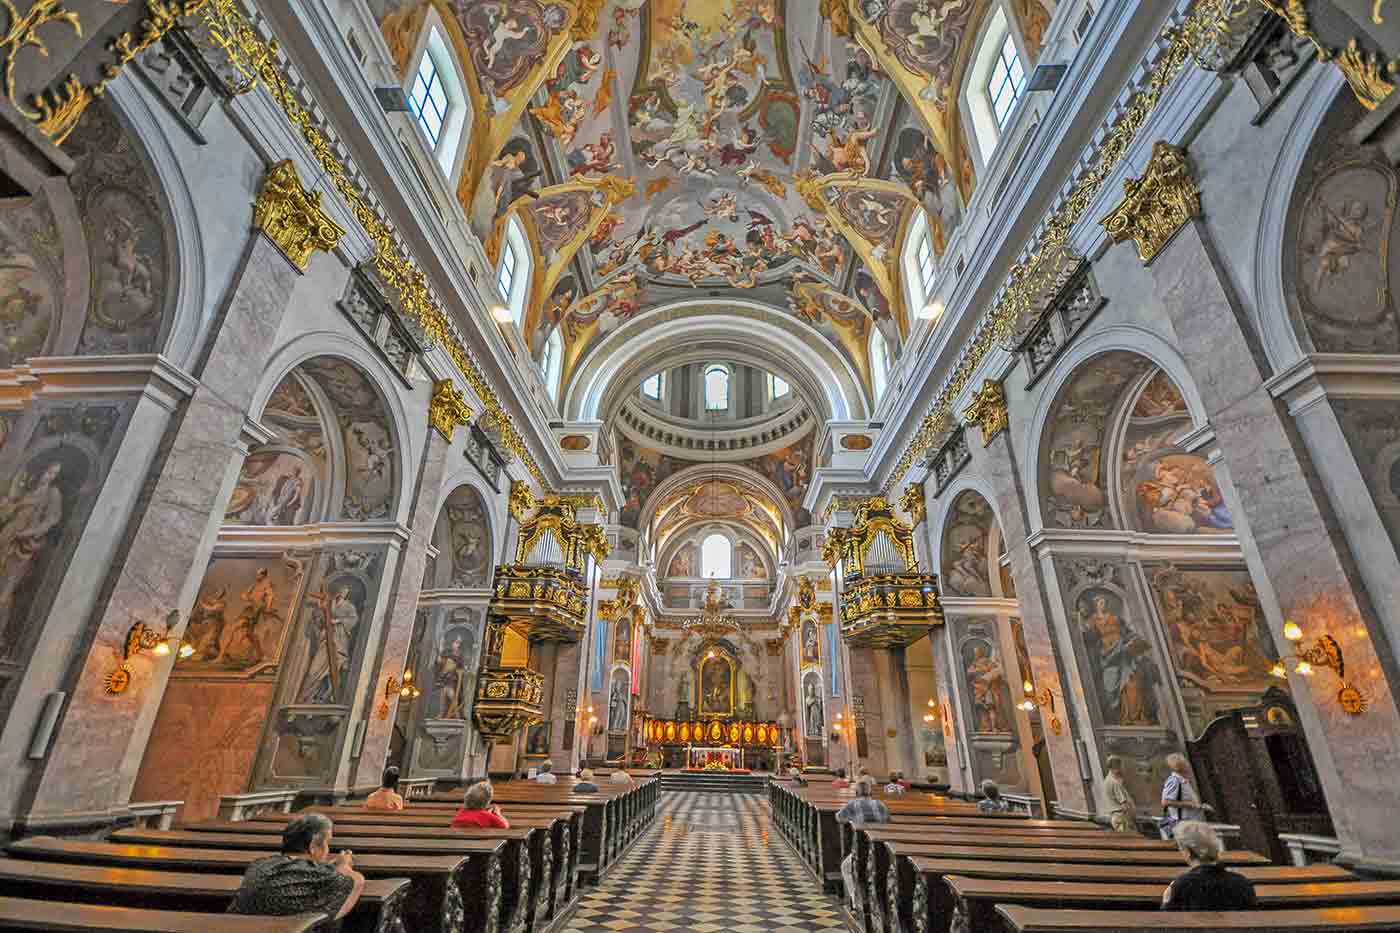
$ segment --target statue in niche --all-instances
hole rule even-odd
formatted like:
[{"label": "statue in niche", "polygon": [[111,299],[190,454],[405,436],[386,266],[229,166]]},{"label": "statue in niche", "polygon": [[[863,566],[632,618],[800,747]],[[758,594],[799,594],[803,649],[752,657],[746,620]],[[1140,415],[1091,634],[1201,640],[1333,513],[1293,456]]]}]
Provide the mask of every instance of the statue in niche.
[{"label": "statue in niche", "polygon": [[613,684],[610,696],[609,705],[608,728],[610,732],[625,732],[627,727],[627,707],[625,678],[615,678]]},{"label": "statue in niche", "polygon": [[[34,480],[17,482],[11,494],[0,502],[0,623],[9,627],[16,595],[50,544],[50,533],[62,522],[64,505],[62,491],[56,484],[62,471],[61,462],[51,462]],[[1,646],[7,654],[10,646]]]},{"label": "statue in niche", "polygon": [[803,662],[808,663],[816,663],[819,659],[819,651],[816,626],[809,620],[803,625]]},{"label": "statue in niche", "polygon": [[309,595],[311,614],[307,628],[307,636],[311,643],[311,657],[298,698],[299,702],[320,703],[345,703],[344,689],[352,641],[360,620],[358,608],[352,599],[349,585],[341,585],[333,597],[323,591]]},{"label": "statue in niche", "polygon": [[824,717],[822,699],[819,695],[816,678],[809,678],[806,683],[804,707],[804,719],[807,735],[814,738],[823,735]]},{"label": "statue in niche", "polygon": [[466,698],[466,683],[467,667],[463,651],[463,639],[461,633],[454,633],[450,643],[439,656],[436,663],[434,681],[439,691],[439,718],[459,720],[465,718]]}]

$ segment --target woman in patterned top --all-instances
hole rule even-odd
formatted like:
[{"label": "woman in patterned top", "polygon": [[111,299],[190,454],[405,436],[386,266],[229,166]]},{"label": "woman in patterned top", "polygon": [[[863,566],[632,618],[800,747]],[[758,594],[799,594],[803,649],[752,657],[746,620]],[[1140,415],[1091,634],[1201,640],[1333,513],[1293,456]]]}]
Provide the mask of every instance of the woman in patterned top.
[{"label": "woman in patterned top", "polygon": [[333,920],[325,929],[339,928],[336,923],[353,909],[362,894],[365,878],[353,869],[353,854],[346,849],[332,857],[330,849],[333,832],[332,820],[319,813],[308,813],[293,819],[283,832],[281,854],[258,860],[249,866],[228,912],[238,914],[289,916],[304,913],[324,913]]}]

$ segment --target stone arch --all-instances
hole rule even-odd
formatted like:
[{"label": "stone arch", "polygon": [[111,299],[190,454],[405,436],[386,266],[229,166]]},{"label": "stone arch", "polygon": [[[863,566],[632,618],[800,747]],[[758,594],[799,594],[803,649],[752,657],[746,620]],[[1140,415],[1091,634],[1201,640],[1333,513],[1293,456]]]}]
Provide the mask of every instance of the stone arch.
[{"label": "stone arch", "polygon": [[460,483],[448,493],[440,507],[432,538],[439,555],[428,567],[425,587],[431,589],[472,589],[489,587],[494,570],[496,554],[493,517],[487,500],[476,486],[470,483]]},{"label": "stone arch", "polygon": [[1057,363],[1046,382],[1035,413],[1024,429],[1025,449],[1030,452],[1024,478],[1026,488],[1037,490],[1029,510],[1031,531],[1044,527],[1085,528],[1124,528],[1121,504],[1113,490],[1116,485],[1113,456],[1119,454],[1128,396],[1139,399],[1152,372],[1162,371],[1181,396],[1190,425],[1173,437],[1178,441],[1207,424],[1203,406],[1179,353],[1154,332],[1127,325],[1108,328],[1083,341]]}]

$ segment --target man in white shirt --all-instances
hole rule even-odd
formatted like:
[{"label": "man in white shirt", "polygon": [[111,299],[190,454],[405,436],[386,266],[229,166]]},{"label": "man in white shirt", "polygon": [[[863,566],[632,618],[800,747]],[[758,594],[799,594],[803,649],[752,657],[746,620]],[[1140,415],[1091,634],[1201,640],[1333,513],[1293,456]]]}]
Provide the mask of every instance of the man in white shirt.
[{"label": "man in white shirt", "polygon": [[534,780],[536,783],[545,784],[557,784],[557,778],[552,772],[552,762],[546,760],[540,765],[539,770]]},{"label": "man in white shirt", "polygon": [[610,777],[610,782],[614,784],[632,784],[632,779],[630,775],[626,770],[618,769],[613,771]]}]

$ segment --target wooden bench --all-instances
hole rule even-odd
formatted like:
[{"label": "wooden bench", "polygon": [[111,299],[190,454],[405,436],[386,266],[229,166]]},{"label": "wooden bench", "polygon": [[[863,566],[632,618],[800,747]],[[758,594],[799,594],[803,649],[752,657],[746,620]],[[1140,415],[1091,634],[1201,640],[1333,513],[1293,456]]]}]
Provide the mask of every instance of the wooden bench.
[{"label": "wooden bench", "polygon": [[[46,900],[99,904],[119,907],[214,913],[226,911],[243,879],[239,874],[206,874],[33,861],[0,856],[0,897],[32,897]],[[405,878],[368,879],[358,903],[341,922],[341,933],[395,933],[402,930],[402,907],[411,883]]]},{"label": "wooden bench", "polygon": [[[948,876],[1015,881],[1061,881],[1070,876],[1063,865],[1041,862],[975,860],[913,856],[891,863],[885,881],[886,911],[891,928],[916,933],[936,933],[947,929],[954,907],[953,895],[943,880]],[[1138,883],[1155,885],[1159,900],[1164,887],[1181,874],[1186,866],[1103,865],[1079,864],[1072,866],[1072,876],[1077,882],[1106,885]],[[1234,869],[1255,883],[1273,885],[1331,883],[1356,880],[1354,875],[1337,866],[1313,866],[1306,868],[1287,866],[1261,865]]]},{"label": "wooden bench", "polygon": [[[368,878],[407,878],[412,884],[401,913],[408,929],[447,933],[498,933],[500,921],[500,855],[489,860],[460,854],[442,856],[357,854],[354,867]],[[267,856],[265,851],[140,845],[35,836],[11,844],[6,851],[16,858],[112,867],[200,873],[243,873],[252,862]]]},{"label": "wooden bench", "polygon": [[1010,905],[996,908],[1006,929],[1018,933],[1101,933],[1105,931],[1159,931],[1168,926],[1175,930],[1190,930],[1199,933],[1228,933],[1239,930],[1265,930],[1274,933],[1359,933],[1363,931],[1393,931],[1400,928],[1400,907],[1394,906],[1264,910],[1236,912],[1164,913],[1151,911],[1096,911],[1041,909]]},{"label": "wooden bench", "polygon": [[83,931],[128,931],[132,933],[300,933],[311,930],[327,918],[322,914],[302,914],[290,917],[244,916],[141,909],[5,897],[0,897],[0,930]]},{"label": "wooden bench", "polygon": [[[950,928],[1001,933],[1004,929],[996,906],[1009,904],[1037,908],[1147,911],[1157,909],[1166,887],[1162,884],[1116,884],[1069,882],[1025,881],[977,878],[951,875],[943,877],[954,899]],[[1400,904],[1400,881],[1356,881],[1298,884],[1263,884],[1255,886],[1260,909],[1293,909],[1348,905],[1359,906]]]},{"label": "wooden bench", "polygon": [[[499,867],[495,874],[499,895],[499,920],[501,933],[523,933],[528,927],[533,900],[531,842],[533,837],[546,835],[533,828],[481,830],[477,835],[459,835],[440,838],[420,838],[334,833],[333,848],[353,850],[357,858],[362,855],[461,855],[475,861],[497,859]],[[256,828],[263,831],[217,833],[180,830],[164,831],[134,828],[114,831],[109,838],[115,843],[165,846],[253,850],[268,856],[281,850],[281,830],[261,822]]]}]

